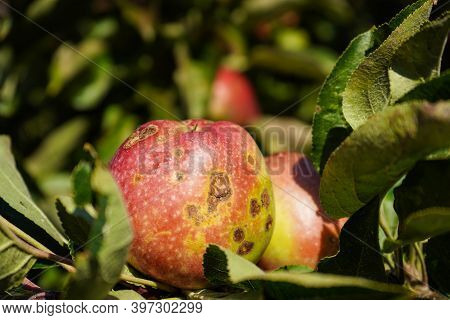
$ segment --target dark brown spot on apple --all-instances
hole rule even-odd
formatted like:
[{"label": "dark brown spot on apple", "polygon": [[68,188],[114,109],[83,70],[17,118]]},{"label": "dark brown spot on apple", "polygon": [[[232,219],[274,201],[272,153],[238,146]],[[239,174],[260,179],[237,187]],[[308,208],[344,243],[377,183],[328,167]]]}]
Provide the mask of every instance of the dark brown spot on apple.
[{"label": "dark brown spot on apple", "polygon": [[261,195],[261,202],[263,207],[267,209],[269,207],[270,203],[270,196],[267,190],[268,189],[264,189],[263,193]]},{"label": "dark brown spot on apple", "polygon": [[178,148],[174,150],[174,156],[178,159],[179,159],[183,156],[184,152],[183,149],[179,148]]},{"label": "dark brown spot on apple", "polygon": [[216,210],[219,203],[228,200],[231,196],[232,192],[228,175],[225,173],[215,172],[210,175],[210,185],[207,202],[208,204],[208,212],[212,212]]},{"label": "dark brown spot on apple", "polygon": [[181,181],[183,180],[184,176],[185,175],[181,172],[177,172],[176,171],[175,176],[176,181],[180,182]]},{"label": "dark brown spot on apple", "polygon": [[132,182],[133,184],[137,184],[143,179],[143,175],[142,175],[139,173],[135,173],[133,177],[133,181]]},{"label": "dark brown spot on apple", "polygon": [[248,163],[252,166],[255,164],[255,161],[253,157],[254,156],[248,155],[247,159]]},{"label": "dark brown spot on apple", "polygon": [[139,131],[139,140],[143,140],[150,136],[154,135],[158,131],[158,127],[155,125],[148,125],[148,126]]},{"label": "dark brown spot on apple", "polygon": [[258,203],[258,200],[256,199],[251,199],[250,206],[250,212],[253,217],[257,216],[260,213],[261,207]]},{"label": "dark brown spot on apple", "polygon": [[270,230],[273,225],[273,219],[271,215],[269,215],[266,222],[265,226],[265,230],[268,231]]},{"label": "dark brown spot on apple", "polygon": [[233,240],[236,242],[242,242],[244,240],[245,236],[244,231],[240,228],[238,228],[234,230],[233,235]]},{"label": "dark brown spot on apple", "polygon": [[239,246],[237,253],[240,255],[245,255],[249,253],[250,253],[254,246],[254,244],[253,242],[245,241]]},{"label": "dark brown spot on apple", "polygon": [[198,225],[203,221],[201,214],[199,212],[198,208],[194,205],[188,205],[186,208],[188,218],[194,220],[195,224]]},{"label": "dark brown spot on apple", "polygon": [[148,126],[141,129],[137,130],[129,137],[127,141],[124,145],[125,150],[126,149],[130,148],[137,143],[144,140],[148,137],[153,135],[158,132],[158,127],[155,125],[148,125]]}]

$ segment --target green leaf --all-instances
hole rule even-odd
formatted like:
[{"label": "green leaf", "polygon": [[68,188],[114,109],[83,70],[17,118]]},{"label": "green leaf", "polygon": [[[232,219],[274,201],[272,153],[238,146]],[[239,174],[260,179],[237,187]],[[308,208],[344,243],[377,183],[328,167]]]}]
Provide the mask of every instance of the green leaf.
[{"label": "green leaf", "polygon": [[[398,217],[395,211],[394,206],[394,190],[395,186],[399,185],[399,183],[392,188],[388,191],[382,201],[380,209],[380,224],[378,235],[379,233],[379,241],[382,252],[387,253],[392,252],[393,239],[397,239],[398,221]],[[385,228],[383,229],[380,225],[383,224]],[[388,233],[389,237],[385,234]]]},{"label": "green leaf", "polygon": [[94,66],[88,69],[87,76],[83,78],[81,83],[73,89],[74,91],[71,96],[71,103],[76,110],[81,111],[92,109],[98,106],[103,98],[106,96],[112,85],[113,79],[110,74],[109,74],[103,70],[111,70],[113,66],[108,56],[97,58],[96,62],[98,66]]},{"label": "green leaf", "polygon": [[[132,232],[125,206],[124,205],[120,191],[109,171],[96,159],[91,181],[93,189],[96,195],[96,208],[98,215],[91,228],[89,238],[86,244],[86,251],[77,255],[76,262],[77,271],[71,280],[66,297],[73,299],[100,299],[105,297],[118,281],[127,259],[128,249],[131,243],[132,237]],[[86,291],[86,287],[92,288]]]},{"label": "green leaf", "polygon": [[82,207],[86,204],[91,203],[92,197],[91,180],[90,182],[92,172],[92,168],[91,164],[87,161],[82,160],[74,169],[72,173],[72,177],[74,194],[74,200],[76,205]]},{"label": "green leaf", "polygon": [[413,89],[405,94],[402,98],[399,99],[399,103],[401,103],[413,100],[426,100],[432,102],[436,102],[440,100],[450,100],[450,70],[442,74],[440,77],[432,79],[417,86]]},{"label": "green leaf", "polygon": [[255,46],[250,53],[250,62],[252,66],[263,68],[282,74],[297,76],[303,78],[314,79],[322,81],[332,69],[335,62],[335,56],[328,51],[317,48],[309,48],[295,52],[279,49],[267,46]]},{"label": "green leaf", "polygon": [[449,194],[450,186],[450,160],[441,160],[439,161],[424,161],[417,163],[415,167],[409,172],[401,185],[395,189],[395,199],[394,206],[399,218],[399,239],[405,242],[420,241],[446,232],[450,232],[450,198]]},{"label": "green leaf", "polygon": [[107,299],[110,300],[145,300],[145,298],[140,295],[140,294],[133,290],[119,290],[115,291],[112,291],[108,294]]},{"label": "green leaf", "polygon": [[87,119],[83,117],[75,117],[61,125],[50,133],[41,143],[37,149],[31,156],[26,159],[25,166],[29,174],[36,178],[41,179],[59,170],[63,167],[68,156],[78,147],[82,146],[81,141],[88,129],[89,123]]},{"label": "green leaf", "polygon": [[21,176],[16,167],[13,156],[10,150],[10,139],[6,136],[0,136],[0,180],[2,181],[0,184],[0,198],[4,200],[11,208],[20,213],[28,219],[44,230],[61,245],[68,241],[59,232],[42,210],[38,207],[31,198],[30,194]]},{"label": "green leaf", "polygon": [[322,171],[328,158],[331,153],[350,133],[351,129],[342,112],[342,94],[352,73],[366,56],[366,52],[373,46],[375,29],[372,29],[356,37],[347,48],[337,62],[333,70],[326,80],[319,94],[318,103],[318,109],[314,116],[312,131],[313,142],[312,159],[316,169]]},{"label": "green leaf", "polygon": [[337,62],[333,70],[326,80],[320,92],[318,100],[318,109],[314,116],[313,127],[313,139],[312,160],[317,170],[322,173],[324,167],[330,155],[349,134],[351,133],[352,129],[346,120],[342,111],[343,94],[345,89],[352,74],[370,52],[377,48],[389,35],[394,30],[411,14],[420,7],[423,1],[418,1],[404,9],[398,14],[388,23],[384,24],[377,28],[374,28],[354,38]]},{"label": "green leaf", "polygon": [[187,107],[188,115],[189,118],[202,118],[206,115],[206,110],[209,98],[210,85],[212,76],[207,64],[194,60],[189,57],[188,48],[184,45],[179,45],[175,50],[178,66],[178,67],[174,75],[175,81],[180,91],[182,97]]},{"label": "green leaf", "polygon": [[427,21],[434,1],[432,0],[418,0],[421,6],[407,17],[389,36],[379,47],[366,58],[362,62],[351,76],[343,95],[343,112],[346,120],[353,128],[357,128],[363,123],[372,115],[387,107],[390,99],[390,85],[389,81],[388,70],[397,51],[406,41],[419,31],[421,26]]},{"label": "green leaf", "polygon": [[334,218],[349,216],[369,202],[376,196],[385,192],[421,159],[434,152],[450,146],[450,103],[444,102],[433,104],[417,102],[406,104],[401,104],[385,110],[375,115],[350,135],[331,155],[325,167],[321,180],[320,193],[321,203],[327,213]]},{"label": "green leaf", "polygon": [[[49,80],[47,90],[49,94],[55,96],[75,77],[94,60],[106,52],[107,49],[104,41],[96,37],[88,37],[78,44],[64,43],[55,51],[49,66]],[[66,62],[70,60],[70,64]]]},{"label": "green leaf", "polygon": [[62,197],[57,199],[55,204],[57,211],[58,216],[60,219],[66,235],[71,240],[78,245],[84,245],[88,240],[93,218],[83,209],[79,207],[76,207],[69,197]]},{"label": "green leaf", "polygon": [[28,272],[36,261],[30,254],[24,252],[15,246],[12,240],[10,240],[0,229],[0,292],[5,291],[20,285]]},{"label": "green leaf", "polygon": [[427,272],[431,286],[438,289],[445,294],[450,295],[450,277],[448,272],[450,269],[450,233],[446,233],[446,234],[432,238],[428,242],[424,244],[424,249]]},{"label": "green leaf", "polygon": [[407,295],[405,289],[399,286],[386,284],[362,278],[345,276],[314,273],[303,273],[283,271],[279,271],[266,273],[250,262],[228,250],[219,247],[215,245],[209,245],[204,256],[204,271],[205,275],[210,282],[214,284],[236,284],[245,281],[249,281],[252,287],[258,290],[262,287],[265,297],[273,299],[310,299],[315,298],[322,299],[326,298],[335,299],[358,298],[358,299],[373,298],[403,297]]},{"label": "green leaf", "polygon": [[407,92],[426,80],[431,79],[439,75],[440,71],[442,55],[444,51],[450,24],[450,14],[447,14],[441,18],[427,23],[422,27],[420,31],[413,36],[400,47],[393,59],[391,69],[389,70],[390,84],[391,103],[395,102]]},{"label": "green leaf", "polygon": [[361,277],[384,282],[386,279],[383,260],[379,244],[378,233],[379,207],[379,200],[376,198],[353,215],[345,224],[340,234],[340,249],[337,255],[333,257],[326,258],[319,263],[318,268],[319,272]]}]

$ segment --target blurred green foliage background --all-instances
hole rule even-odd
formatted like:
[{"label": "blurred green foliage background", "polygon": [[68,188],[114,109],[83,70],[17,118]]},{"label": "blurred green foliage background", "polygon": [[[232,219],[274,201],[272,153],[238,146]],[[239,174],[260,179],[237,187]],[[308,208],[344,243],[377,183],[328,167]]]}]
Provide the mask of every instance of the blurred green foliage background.
[{"label": "blurred green foliage background", "polygon": [[[91,1],[57,0],[10,1],[0,0],[0,133],[11,135],[19,167],[36,193],[47,199],[70,191],[70,170],[77,161],[85,141],[92,142],[105,162],[109,160],[120,143],[141,123],[154,119],[205,117],[212,80],[218,67],[224,65],[240,70],[250,79],[264,113],[295,118],[299,125],[308,125],[312,120],[318,89],[340,53],[354,36],[387,19],[411,1],[403,0],[186,0],[95,0]],[[47,201],[40,204],[50,209],[52,202]]]}]

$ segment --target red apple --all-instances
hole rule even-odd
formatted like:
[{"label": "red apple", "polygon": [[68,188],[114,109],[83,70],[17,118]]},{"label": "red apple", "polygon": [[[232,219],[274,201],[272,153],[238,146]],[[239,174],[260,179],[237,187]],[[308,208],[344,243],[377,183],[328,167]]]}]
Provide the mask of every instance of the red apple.
[{"label": "red apple", "polygon": [[259,264],[264,270],[271,270],[288,265],[304,265],[314,269],[317,265],[321,258],[335,254],[338,249],[338,242],[339,232],[341,227],[338,222],[329,218],[320,207],[319,198],[319,191],[320,177],[313,167],[312,163],[302,154],[284,152],[266,158],[266,164],[270,173],[273,185],[277,218],[272,239]]},{"label": "red apple", "polygon": [[251,123],[257,119],[261,114],[260,108],[252,86],[246,77],[240,72],[227,68],[221,67],[217,73],[212,88],[209,110],[209,115],[212,119],[219,120],[226,120],[243,125]]},{"label": "red apple", "polygon": [[208,244],[213,243],[228,248],[251,261],[257,262],[269,243],[273,228],[274,212],[272,185],[262,156],[256,144],[248,133],[238,125],[226,121],[214,122],[202,120],[189,120],[181,122],[161,120],[148,122],[137,129],[121,146],[110,163],[111,171],[123,193],[134,231],[134,239],[131,247],[129,261],[139,271],[166,283],[182,288],[202,288],[207,284],[203,274],[202,258]]}]

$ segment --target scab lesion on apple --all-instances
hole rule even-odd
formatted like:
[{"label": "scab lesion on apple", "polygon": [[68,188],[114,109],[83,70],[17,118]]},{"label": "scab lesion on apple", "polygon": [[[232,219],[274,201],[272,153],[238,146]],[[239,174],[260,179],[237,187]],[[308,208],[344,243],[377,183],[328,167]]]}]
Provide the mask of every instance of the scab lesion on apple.
[{"label": "scab lesion on apple", "polygon": [[130,263],[141,272],[159,280],[181,288],[201,288],[207,285],[202,266],[204,252],[209,244],[213,243],[229,249],[255,263],[260,259],[270,240],[276,218],[271,180],[264,163],[264,159],[254,140],[241,126],[225,121],[214,122],[202,120],[190,120],[181,122],[168,120],[156,120],[143,125],[136,130],[117,151],[110,165],[111,171],[123,193],[136,235],[130,250]]}]

